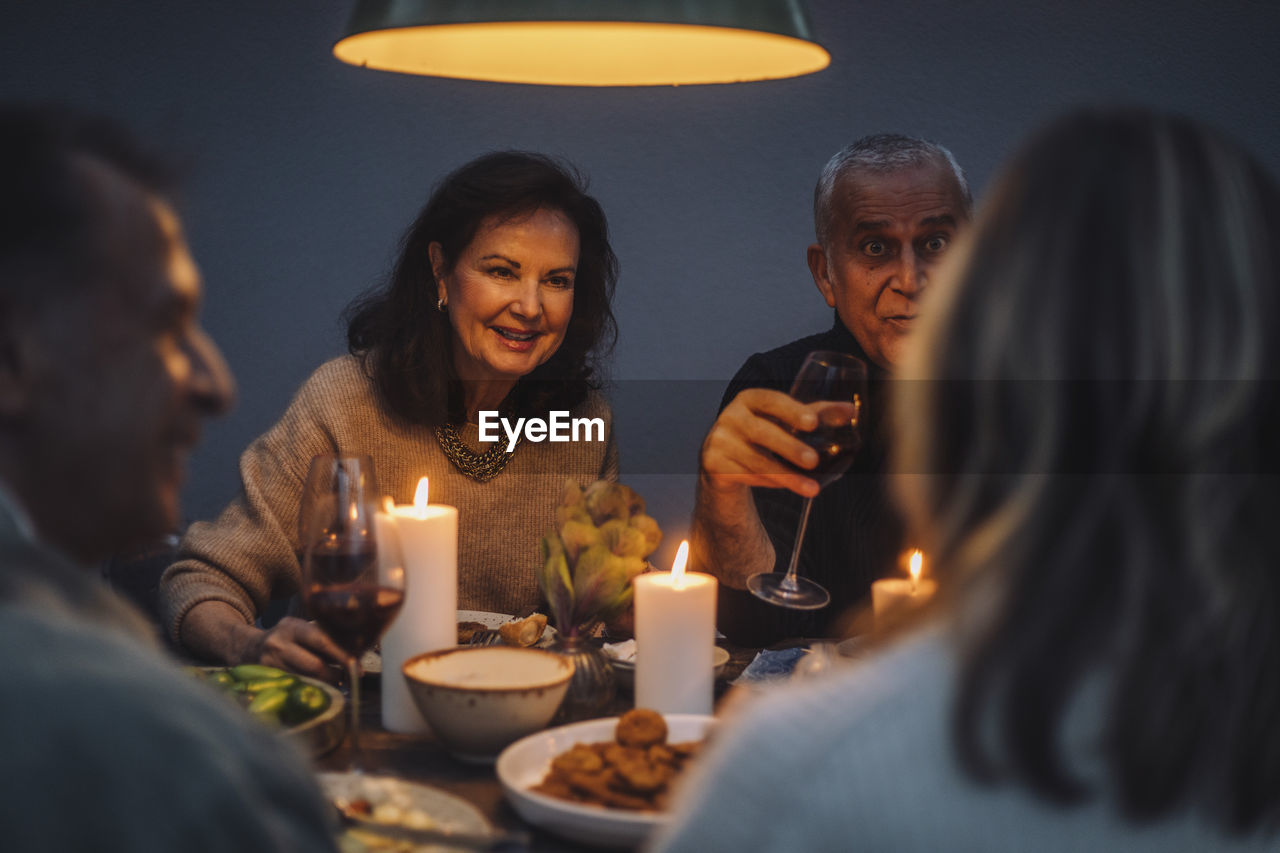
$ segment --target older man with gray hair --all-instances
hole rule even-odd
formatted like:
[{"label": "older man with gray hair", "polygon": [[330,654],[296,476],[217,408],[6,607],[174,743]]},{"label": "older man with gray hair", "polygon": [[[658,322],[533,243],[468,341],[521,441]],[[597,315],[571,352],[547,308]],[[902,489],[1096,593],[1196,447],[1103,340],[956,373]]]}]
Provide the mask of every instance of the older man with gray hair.
[{"label": "older man with gray hair", "polygon": [[[830,158],[815,188],[814,212],[817,241],[806,252],[814,283],[836,315],[832,329],[750,357],[729,384],[718,416],[702,445],[693,531],[693,557],[697,566],[720,579],[719,627],[731,640],[760,647],[788,637],[826,637],[840,613],[865,597],[873,580],[893,571],[903,545],[901,525],[888,504],[884,478],[887,456],[884,416],[885,382],[902,354],[931,271],[972,213],[972,198],[964,174],[949,151],[937,143],[898,134],[877,134],[860,139]],[[804,405],[785,394],[807,354],[817,349],[844,352],[862,359],[869,367],[869,397],[860,415],[861,448],[847,474],[823,490],[807,472],[818,463],[817,453],[794,435],[817,426],[815,404]],[[831,605],[816,611],[784,610],[762,602],[745,590],[749,576],[787,569],[804,498],[814,498],[798,569],[832,593]]]}]

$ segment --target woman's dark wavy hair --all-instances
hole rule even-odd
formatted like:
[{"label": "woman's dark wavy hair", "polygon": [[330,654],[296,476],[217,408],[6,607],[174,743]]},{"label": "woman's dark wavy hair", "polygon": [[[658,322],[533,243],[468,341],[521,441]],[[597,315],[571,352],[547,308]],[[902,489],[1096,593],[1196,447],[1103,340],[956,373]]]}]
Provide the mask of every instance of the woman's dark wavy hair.
[{"label": "woman's dark wavy hair", "polygon": [[926,475],[900,478],[900,495],[910,523],[950,591],[963,653],[954,720],[955,742],[964,766],[980,780],[1013,779],[1052,801],[1071,803],[1097,793],[1068,768],[1061,747],[1066,710],[1081,691],[1102,690],[1102,755],[1119,805],[1130,818],[1152,820],[1185,809],[1201,809],[1228,832],[1280,826],[1280,335],[1280,189],[1257,161],[1232,142],[1185,118],[1124,110],[1075,112],[1033,138],[1004,173],[948,279],[939,283],[916,343],[898,400],[897,471]]},{"label": "woman's dark wavy hair", "polygon": [[609,242],[607,221],[599,203],[585,192],[585,183],[573,169],[538,153],[503,151],[483,155],[449,174],[437,187],[402,240],[400,252],[388,282],[356,300],[347,310],[349,351],[360,358],[387,409],[404,422],[432,427],[464,420],[462,393],[453,358],[453,332],[446,313],[436,310],[437,296],[428,248],[432,242],[440,242],[446,265],[452,268],[487,217],[515,217],[541,209],[560,211],[575,224],[579,239],[579,260],[575,278],[573,312],[564,340],[555,354],[518,382],[503,407],[514,413],[544,413],[549,409],[571,409],[599,384],[600,360],[610,351],[617,336],[611,301],[618,274],[618,263]]}]

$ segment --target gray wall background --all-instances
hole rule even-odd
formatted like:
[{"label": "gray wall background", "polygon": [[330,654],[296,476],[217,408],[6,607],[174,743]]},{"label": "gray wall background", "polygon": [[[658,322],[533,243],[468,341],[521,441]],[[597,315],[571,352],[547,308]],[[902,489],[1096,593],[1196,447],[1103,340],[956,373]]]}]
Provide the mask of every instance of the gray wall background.
[{"label": "gray wall background", "polygon": [[518,146],[566,157],[585,172],[608,214],[622,271],[615,307],[622,331],[612,364],[624,479],[645,494],[668,535],[655,561],[666,565],[689,524],[697,449],[726,381],[749,354],[827,327],[831,319],[805,268],[813,180],[830,153],[862,134],[895,129],[934,138],[953,148],[979,195],[1002,159],[1039,122],[1073,104],[1124,101],[1174,109],[1211,122],[1243,140],[1275,172],[1280,171],[1280,13],[1275,2],[1033,1],[960,3],[949,0],[809,0],[815,34],[833,55],[830,69],[799,79],[734,86],[625,89],[539,88],[404,76],[352,68],[330,56],[352,4],[337,0],[37,1],[8,3],[0,39],[0,98],[56,98],[111,113],[192,162],[182,207],[191,244],[207,281],[205,323],[224,350],[239,382],[240,404],[232,415],[211,425],[191,467],[186,509],[191,518],[213,516],[238,490],[237,457],[245,445],[278,417],[296,387],[319,362],[344,350],[340,310],[387,271],[401,234],[442,174],[486,150]]}]

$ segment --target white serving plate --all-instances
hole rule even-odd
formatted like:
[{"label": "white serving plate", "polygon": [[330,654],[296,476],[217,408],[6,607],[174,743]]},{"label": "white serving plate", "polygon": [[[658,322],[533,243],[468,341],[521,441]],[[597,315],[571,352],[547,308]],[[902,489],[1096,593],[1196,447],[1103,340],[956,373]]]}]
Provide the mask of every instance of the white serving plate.
[{"label": "white serving plate", "polygon": [[[571,840],[587,844],[612,847],[637,847],[668,818],[662,812],[637,812],[578,804],[536,793],[529,789],[543,780],[553,759],[578,743],[606,742],[613,740],[617,717],[588,721],[550,729],[526,737],[510,745],[499,755],[495,769],[505,794],[518,814],[529,823]],[[716,721],[711,715],[667,714],[668,740],[674,742],[704,739]]]}]

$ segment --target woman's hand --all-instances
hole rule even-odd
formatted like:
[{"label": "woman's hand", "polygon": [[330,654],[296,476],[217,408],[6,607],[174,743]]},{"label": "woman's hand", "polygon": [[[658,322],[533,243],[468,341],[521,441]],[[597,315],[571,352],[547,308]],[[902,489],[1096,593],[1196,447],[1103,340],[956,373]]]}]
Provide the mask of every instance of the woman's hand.
[{"label": "woman's hand", "polygon": [[228,603],[216,599],[199,603],[187,613],[181,624],[181,643],[192,653],[202,658],[223,664],[260,663],[332,682],[338,678],[330,663],[345,664],[349,656],[318,627],[298,618],[286,617],[267,631],[245,622],[242,614]]},{"label": "woman's hand", "polygon": [[339,647],[316,624],[294,617],[285,617],[270,629],[265,630],[250,626],[253,634],[244,634],[245,643],[238,662],[264,664],[326,681],[336,681],[337,675],[329,663],[345,665],[349,656]]}]

